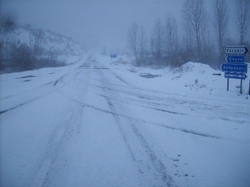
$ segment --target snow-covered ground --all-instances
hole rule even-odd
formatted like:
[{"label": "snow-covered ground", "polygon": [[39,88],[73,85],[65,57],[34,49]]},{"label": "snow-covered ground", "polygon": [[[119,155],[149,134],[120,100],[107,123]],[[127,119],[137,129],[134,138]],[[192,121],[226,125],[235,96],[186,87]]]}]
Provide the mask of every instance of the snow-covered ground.
[{"label": "snow-covered ground", "polygon": [[138,186],[145,187],[175,186],[184,187],[250,187],[250,100],[247,95],[248,87],[248,80],[244,80],[243,95],[239,94],[239,80],[230,80],[230,90],[226,92],[226,79],[222,76],[212,75],[219,73],[208,66],[189,62],[179,69],[174,71],[167,69],[136,68],[128,64],[124,64],[121,59],[111,61],[109,57],[96,54],[92,54],[72,65],[58,68],[45,68],[39,70],[8,74],[2,74],[0,78],[0,168],[0,186],[9,187],[71,186],[102,187],[134,187]]}]

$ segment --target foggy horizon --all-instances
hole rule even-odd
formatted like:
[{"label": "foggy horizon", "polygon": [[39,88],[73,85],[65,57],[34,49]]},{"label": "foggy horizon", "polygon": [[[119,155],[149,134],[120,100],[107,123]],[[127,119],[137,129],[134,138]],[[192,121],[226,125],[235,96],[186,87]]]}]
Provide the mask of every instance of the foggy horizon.
[{"label": "foggy horizon", "polygon": [[[90,49],[100,48],[104,47],[108,49],[123,49],[127,48],[127,34],[129,27],[135,22],[145,27],[147,37],[151,36],[153,25],[156,19],[164,20],[166,16],[171,15],[176,18],[178,25],[178,32],[182,33],[181,14],[184,0],[174,1],[176,0],[155,0],[157,1],[147,0],[126,1],[120,0],[116,1],[112,0],[106,0],[102,1],[98,0],[93,1],[87,0],[81,1],[77,0],[69,1],[60,1],[56,0],[50,1],[35,1],[27,0],[20,2],[16,0],[2,0],[2,9],[4,15],[11,16],[16,23],[22,25],[30,24],[32,26],[46,30],[50,30],[57,33],[73,38],[74,41],[80,44],[84,47]],[[210,1],[205,1],[206,9],[211,20],[211,5]],[[233,0],[229,0],[229,9],[232,9],[233,4]],[[231,33],[235,33],[236,29],[232,27],[229,34]],[[230,15],[232,15],[234,11],[230,10]],[[233,23],[228,24],[233,26]],[[210,25],[212,27],[211,22]]]},{"label": "foggy horizon", "polygon": [[111,0],[107,1],[88,1],[90,0],[80,1],[76,0],[68,2],[55,0],[51,1],[35,1],[27,0],[20,2],[16,0],[2,0],[2,10],[5,15],[10,15],[14,20],[18,24],[24,25],[28,24],[43,29],[52,31],[73,38],[73,40],[87,48],[107,47],[108,49],[119,48],[123,49],[126,48],[126,38],[128,30],[132,23],[135,22],[145,27],[147,35],[150,35],[154,21],[158,18],[164,18],[165,16],[170,14],[180,21],[181,12],[183,0],[176,1],[172,0],[165,1],[161,0],[154,1],[150,0],[125,1],[121,0],[115,1]]}]

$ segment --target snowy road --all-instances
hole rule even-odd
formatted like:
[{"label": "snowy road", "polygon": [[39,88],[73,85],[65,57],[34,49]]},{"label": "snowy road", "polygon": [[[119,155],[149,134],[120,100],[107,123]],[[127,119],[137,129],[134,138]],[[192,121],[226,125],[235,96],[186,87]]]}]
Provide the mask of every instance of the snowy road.
[{"label": "snowy road", "polygon": [[1,132],[1,179],[0,187],[52,187],[56,186],[63,187],[73,186],[78,187],[129,187],[192,186],[228,186],[250,186],[250,146],[249,129],[250,119],[249,102],[239,104],[237,100],[229,103],[225,100],[213,98],[209,100],[199,97],[178,94],[141,87],[137,82],[132,82],[128,79],[129,73],[122,74],[115,68],[99,61],[89,59],[66,73],[48,72],[51,78],[42,79],[44,75],[29,76],[29,81],[22,83],[28,85],[32,78],[42,77],[38,85],[21,89],[14,94],[6,93],[1,95],[1,108],[0,112]]}]

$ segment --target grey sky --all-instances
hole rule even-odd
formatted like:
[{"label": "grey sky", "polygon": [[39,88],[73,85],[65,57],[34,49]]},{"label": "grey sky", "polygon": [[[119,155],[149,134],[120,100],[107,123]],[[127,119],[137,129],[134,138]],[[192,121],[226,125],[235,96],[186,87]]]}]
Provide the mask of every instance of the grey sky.
[{"label": "grey sky", "polygon": [[[137,22],[144,25],[148,34],[150,34],[152,30],[152,25],[157,18],[164,18],[166,15],[171,14],[180,22],[182,5],[184,0],[2,0],[2,9],[5,14],[11,14],[19,24],[30,24],[39,28],[48,29],[61,34],[72,37],[76,42],[89,47],[105,46],[112,49],[117,47],[122,48],[126,48],[126,36],[128,29],[133,22]],[[210,0],[207,0],[207,6],[209,7]]]},{"label": "grey sky", "polygon": [[102,45],[107,45],[108,48],[114,48],[114,46],[125,47],[126,38],[126,34],[129,27],[134,21],[143,24],[149,34],[150,30],[155,19],[159,17],[163,18],[166,15],[170,13],[178,17],[180,13],[182,2],[182,0],[2,0],[3,6],[3,12],[10,14],[15,17],[16,21],[21,24],[30,24],[44,29],[48,29],[73,38],[73,39],[81,44],[91,46]]}]

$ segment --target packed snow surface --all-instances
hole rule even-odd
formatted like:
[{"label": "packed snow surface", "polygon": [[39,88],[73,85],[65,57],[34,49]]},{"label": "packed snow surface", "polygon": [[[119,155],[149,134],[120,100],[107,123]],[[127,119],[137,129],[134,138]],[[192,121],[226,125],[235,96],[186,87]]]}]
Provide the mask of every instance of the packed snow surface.
[{"label": "packed snow surface", "polygon": [[83,59],[72,65],[58,68],[46,68],[38,70],[7,74],[2,74],[0,78],[0,103],[0,186],[7,187],[52,187],[56,186],[65,187],[116,187],[158,187],[162,186],[177,187],[250,187],[250,100],[247,94],[249,81],[245,80],[243,84],[243,95],[239,94],[239,80],[230,80],[230,90],[226,92],[226,79],[222,76],[212,75],[220,73],[206,65],[190,62],[175,70],[163,69],[137,68],[125,63],[120,57],[111,60],[108,56],[90,54]]}]

